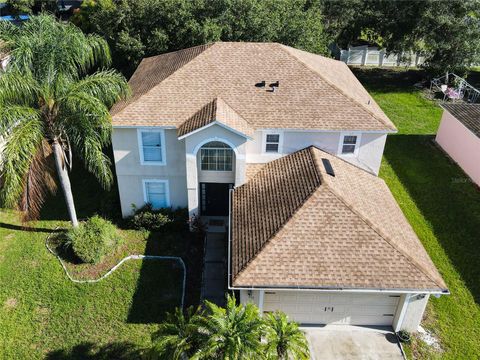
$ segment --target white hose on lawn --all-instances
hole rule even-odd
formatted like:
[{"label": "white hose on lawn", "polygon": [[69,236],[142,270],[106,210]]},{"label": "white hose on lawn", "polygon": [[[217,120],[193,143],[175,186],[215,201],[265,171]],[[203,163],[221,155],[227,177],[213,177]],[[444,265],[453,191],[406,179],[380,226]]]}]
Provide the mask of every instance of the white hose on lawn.
[{"label": "white hose on lawn", "polygon": [[129,260],[164,260],[177,261],[181,265],[183,273],[182,293],[181,304],[182,310],[184,306],[185,293],[186,281],[186,267],[182,257],[166,256],[142,255],[131,255],[124,258],[118,263],[114,266],[104,275],[97,279],[78,280],[73,278],[68,271],[66,266],[62,259],[49,247],[48,242],[50,235],[46,238],[45,245],[47,250],[55,256],[59,261],[65,273],[69,280],[75,283],[95,283],[100,281],[108,277],[114,272],[125,262]]}]

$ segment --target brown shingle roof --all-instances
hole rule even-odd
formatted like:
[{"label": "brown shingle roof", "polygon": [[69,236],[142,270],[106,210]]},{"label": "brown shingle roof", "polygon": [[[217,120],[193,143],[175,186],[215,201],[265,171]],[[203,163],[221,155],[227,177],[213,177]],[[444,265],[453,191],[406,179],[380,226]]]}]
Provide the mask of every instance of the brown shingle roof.
[{"label": "brown shingle roof", "polygon": [[[252,179],[234,191],[232,197],[231,261],[234,286],[243,287],[356,288],[365,289],[401,289],[435,291],[444,291],[447,287],[398,206],[383,180],[334,156],[315,148],[310,147],[269,163],[255,174]],[[321,159],[329,160],[335,172],[334,177],[327,174]]]},{"label": "brown shingle roof", "polygon": [[[247,122],[254,128],[316,129],[333,130],[360,130],[397,131],[393,125],[344,64],[316,55],[303,52],[275,43],[241,43],[219,42],[200,48],[186,49],[176,53],[144,59],[130,81],[134,96],[127,104],[119,104],[112,109],[114,126],[171,126],[178,127],[214,98],[220,97]],[[280,86],[276,92],[267,92],[268,84],[279,80]],[[266,88],[259,88],[254,85],[264,80],[268,83]]]},{"label": "brown shingle roof", "polygon": [[254,131],[252,127],[225,102],[220,98],[217,97],[205,105],[192,116],[179,126],[177,133],[179,138],[210,124],[215,122],[219,122],[225,126],[249,137],[253,136]]},{"label": "brown shingle roof", "polygon": [[128,105],[137,101],[142,96],[200,54],[213,44],[207,44],[179,51],[163,54],[143,59],[130,79],[129,84],[132,90],[132,97],[125,101],[119,102],[112,107],[111,112],[114,115],[122,110]]},{"label": "brown shingle roof", "polygon": [[444,104],[441,106],[457,119],[466,127],[478,137],[480,138],[480,104],[469,104],[460,103],[456,104]]}]

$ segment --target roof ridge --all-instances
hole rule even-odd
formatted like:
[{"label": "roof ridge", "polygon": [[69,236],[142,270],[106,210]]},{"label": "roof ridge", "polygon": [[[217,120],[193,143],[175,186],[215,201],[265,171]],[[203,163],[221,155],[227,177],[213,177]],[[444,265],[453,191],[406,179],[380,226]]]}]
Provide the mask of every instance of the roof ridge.
[{"label": "roof ridge", "polygon": [[[353,102],[369,114],[389,128],[391,128],[391,124],[388,124],[385,120],[380,118],[374,114],[371,110],[366,108],[365,106],[355,99],[345,93],[344,91],[327,79],[320,73],[305,62],[286,49],[288,46],[278,43],[274,43],[277,45],[287,54],[295,59],[299,62],[306,68],[314,73],[327,83],[328,85],[332,87],[338,92],[349,100]],[[321,56],[321,55],[311,53],[314,55]],[[299,49],[294,49],[297,50]]]},{"label": "roof ridge", "polygon": [[[255,254],[243,265],[242,269],[235,274],[235,277],[238,277],[258,255],[262,252],[266,245],[270,243],[273,238],[283,229],[298,212],[303,206],[320,188],[323,182],[323,178],[320,170],[312,150],[313,146],[309,146],[309,147],[299,150],[294,153],[287,155],[288,156],[299,152],[307,149],[312,161],[315,165],[316,174],[319,178],[319,183],[316,187],[304,200],[286,219],[261,247],[257,250]],[[261,172],[265,171],[265,166],[257,172],[252,178],[237,188],[240,188],[257,177]],[[281,157],[281,158],[268,162],[267,165],[277,161],[285,158],[285,156]],[[233,272],[232,277],[233,279]]]},{"label": "roof ridge", "polygon": [[156,88],[162,83],[166,80],[170,78],[181,69],[195,60],[213,47],[217,43],[215,42],[205,44],[178,50],[173,52],[169,52],[146,58],[143,58],[140,63],[137,67],[135,72],[129,80],[132,78],[135,73],[140,67],[140,65],[144,60],[162,56],[165,55],[175,53],[180,53],[180,52],[198,48],[205,47],[205,49],[183,64],[158,83],[156,84],[146,92],[142,94],[132,102],[127,104],[119,111],[112,115],[112,117],[118,116],[126,109],[131,105],[135,104],[142,98],[143,98]]},{"label": "roof ridge", "polygon": [[[172,51],[167,52],[160,54],[150,56],[142,58],[141,62],[147,59],[151,59],[159,57],[170,54],[175,54],[184,51],[198,48],[205,47],[206,47],[205,51],[213,45],[217,43],[218,42],[212,41],[214,42],[209,42],[207,43],[189,47]],[[200,52],[197,56],[201,54]],[[188,62],[184,64],[185,66]],[[193,57],[192,60],[194,59]]]},{"label": "roof ridge", "polygon": [[439,287],[443,289],[443,286],[439,284],[437,280],[432,277],[427,270],[414,259],[397,246],[390,238],[390,237],[384,234],[383,231],[376,226],[366,217],[358,210],[333,189],[325,182],[325,187],[351,211],[355,214],[366,224],[382,238],[391,246],[396,250],[411,263],[427,277],[431,281]]}]

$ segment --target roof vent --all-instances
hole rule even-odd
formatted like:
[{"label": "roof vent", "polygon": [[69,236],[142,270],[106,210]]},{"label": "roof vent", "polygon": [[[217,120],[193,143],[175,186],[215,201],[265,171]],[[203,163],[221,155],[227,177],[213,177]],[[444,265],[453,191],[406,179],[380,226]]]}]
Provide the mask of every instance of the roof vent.
[{"label": "roof vent", "polygon": [[329,160],[324,158],[322,158],[322,162],[324,166],[326,173],[334,177],[335,177],[335,173],[331,164]]},{"label": "roof vent", "polygon": [[276,82],[272,83],[269,84],[270,89],[266,90],[270,92],[275,92],[276,90],[279,86],[279,81],[277,80]]},{"label": "roof vent", "polygon": [[255,84],[255,87],[262,88],[266,86],[266,81],[264,80]]}]

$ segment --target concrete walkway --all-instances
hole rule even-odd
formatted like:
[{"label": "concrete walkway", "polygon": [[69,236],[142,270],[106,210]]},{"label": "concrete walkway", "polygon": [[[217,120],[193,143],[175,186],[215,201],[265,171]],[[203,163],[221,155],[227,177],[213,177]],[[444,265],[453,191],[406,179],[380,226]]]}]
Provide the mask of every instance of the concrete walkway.
[{"label": "concrete walkway", "polygon": [[382,360],[405,360],[398,343],[396,337],[390,329],[360,327],[356,326],[332,325],[328,325],[320,328],[310,327],[301,327],[305,332],[310,345],[311,353],[311,358],[317,360]]},{"label": "concrete walkway", "polygon": [[227,250],[226,246],[227,242],[226,237],[226,233],[222,232],[208,232],[206,239],[206,249],[204,263],[203,283],[201,296],[202,300],[207,300],[221,306],[225,306],[226,278],[226,264]]}]

